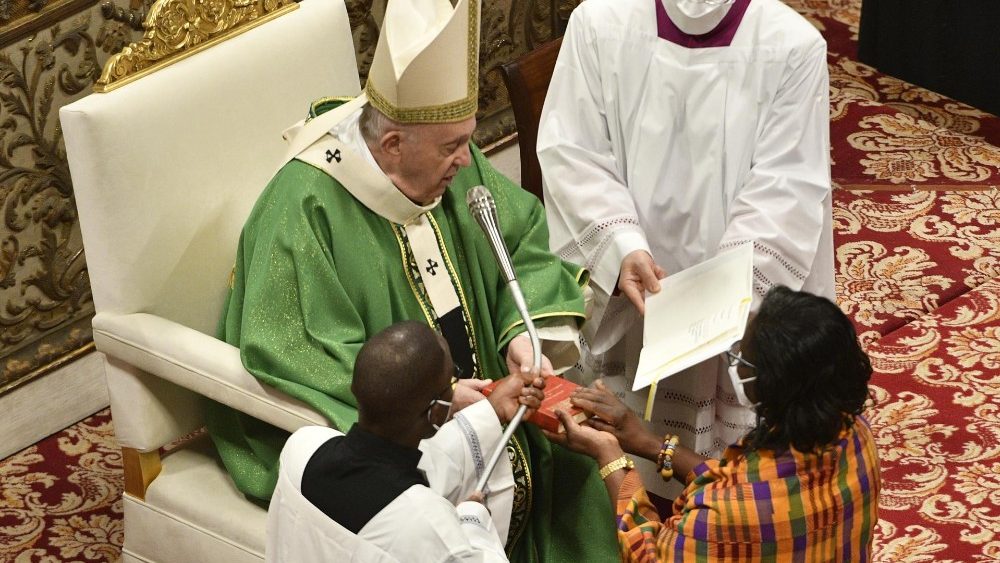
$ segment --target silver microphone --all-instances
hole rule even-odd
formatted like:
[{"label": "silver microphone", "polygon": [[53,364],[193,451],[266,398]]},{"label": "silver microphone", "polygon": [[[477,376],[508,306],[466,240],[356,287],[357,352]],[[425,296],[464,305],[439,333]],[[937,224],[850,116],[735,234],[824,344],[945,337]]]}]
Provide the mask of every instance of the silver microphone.
[{"label": "silver microphone", "polygon": [[[541,365],[541,348],[535,327],[529,314],[526,303],[518,282],[508,250],[500,232],[494,199],[488,189],[481,185],[473,188],[467,194],[467,204],[471,214],[483,230],[489,243],[494,256],[511,292],[512,297],[525,325],[533,350],[533,373],[540,373]],[[509,423],[500,441],[499,445],[490,458],[476,485],[476,491],[482,491],[500,457],[505,451],[508,443],[526,411],[526,405],[520,405],[514,416]]]},{"label": "silver microphone", "polygon": [[500,232],[495,202],[489,190],[480,184],[472,188],[468,193],[466,198],[470,213],[484,231],[496,260],[508,284],[516,281],[516,276],[508,250]]}]

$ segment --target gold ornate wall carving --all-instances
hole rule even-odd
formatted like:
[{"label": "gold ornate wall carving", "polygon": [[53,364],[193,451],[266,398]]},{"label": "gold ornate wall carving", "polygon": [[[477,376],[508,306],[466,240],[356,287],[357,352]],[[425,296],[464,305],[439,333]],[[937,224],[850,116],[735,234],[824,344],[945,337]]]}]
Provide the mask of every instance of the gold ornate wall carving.
[{"label": "gold ornate wall carving", "polygon": [[479,122],[474,138],[475,142],[481,146],[486,146],[512,134],[515,130],[508,94],[499,71],[500,65],[513,60],[542,44],[558,36],[558,0],[487,0],[482,3],[482,20],[480,58],[480,95]]},{"label": "gold ornate wall carving", "polygon": [[109,59],[95,85],[95,92],[106,92],[138,79],[162,67],[184,58],[281,15],[298,7],[293,0],[245,0],[237,2],[230,0],[161,0],[152,5],[146,24],[150,27],[140,40],[130,44]]},{"label": "gold ornate wall carving", "polygon": [[58,108],[89,93],[107,57],[131,41],[133,31],[124,23],[105,19],[94,1],[83,11],[0,49],[0,203],[3,212],[0,227],[0,394],[87,351],[91,345],[90,319],[93,309],[71,183],[58,117]]},{"label": "gold ornate wall carving", "polygon": [[380,24],[385,10],[386,0],[346,0],[346,4],[355,47],[362,88],[365,84],[380,31]]},{"label": "gold ornate wall carving", "polygon": [[3,48],[84,10],[97,2],[97,0],[0,0],[0,48]]}]

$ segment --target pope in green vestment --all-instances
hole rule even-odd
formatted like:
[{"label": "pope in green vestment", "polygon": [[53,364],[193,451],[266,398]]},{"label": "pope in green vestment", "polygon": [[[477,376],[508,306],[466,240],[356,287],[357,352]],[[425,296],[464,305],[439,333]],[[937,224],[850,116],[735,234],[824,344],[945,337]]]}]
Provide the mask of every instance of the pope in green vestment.
[{"label": "pope in green vestment", "polygon": [[[561,323],[583,324],[584,303],[581,290],[587,279],[585,271],[550,254],[544,210],[537,199],[496,172],[475,146],[470,146],[473,165],[460,169],[437,205],[420,208],[396,191],[390,211],[374,211],[351,192],[370,188],[353,186],[351,191],[318,166],[296,159],[283,166],[262,193],[246,223],[239,244],[231,288],[220,323],[219,337],[239,348],[245,368],[260,380],[310,405],[343,432],[357,420],[356,404],[350,390],[355,357],[366,339],[398,320],[419,320],[441,330],[402,223],[427,214],[444,262],[436,267],[448,273],[456,289],[475,364],[474,377],[496,380],[508,374],[502,349],[525,329],[486,239],[466,207],[466,193],[474,186],[485,185],[494,195],[501,229],[532,317],[539,329]],[[610,561],[618,559],[612,508],[593,461],[551,444],[535,426],[521,425],[512,444],[514,475],[524,493],[515,495],[507,547],[513,561]],[[214,402],[207,408],[208,429],[224,462],[240,491],[266,503],[276,483],[278,457],[288,433]]]}]

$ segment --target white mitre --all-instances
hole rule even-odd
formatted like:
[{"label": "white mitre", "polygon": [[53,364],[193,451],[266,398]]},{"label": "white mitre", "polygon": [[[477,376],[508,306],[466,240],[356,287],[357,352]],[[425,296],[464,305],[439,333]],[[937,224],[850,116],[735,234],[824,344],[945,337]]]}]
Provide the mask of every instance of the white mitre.
[{"label": "white mitre", "polygon": [[475,116],[478,106],[478,54],[480,27],[479,0],[458,0],[453,8],[450,0],[389,0],[365,89],[370,103],[392,120],[402,123],[440,123],[461,121]]}]

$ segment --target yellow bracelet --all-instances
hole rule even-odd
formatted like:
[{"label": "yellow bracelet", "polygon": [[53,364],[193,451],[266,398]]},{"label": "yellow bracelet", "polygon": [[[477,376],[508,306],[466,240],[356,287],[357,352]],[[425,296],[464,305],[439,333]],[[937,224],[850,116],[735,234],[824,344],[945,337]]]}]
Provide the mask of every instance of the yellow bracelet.
[{"label": "yellow bracelet", "polygon": [[634,462],[628,457],[625,455],[622,456],[608,463],[599,470],[600,477],[604,480],[611,474],[620,469],[633,469],[635,466]]},{"label": "yellow bracelet", "polygon": [[672,458],[679,443],[679,436],[668,434],[668,438],[666,437],[658,459],[659,471],[662,479],[669,482],[673,476]]}]

